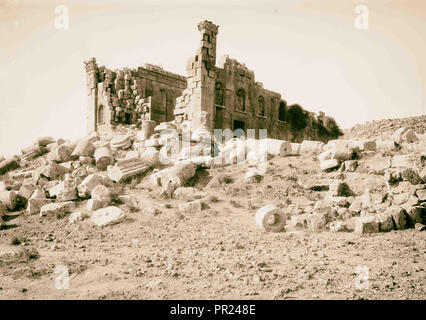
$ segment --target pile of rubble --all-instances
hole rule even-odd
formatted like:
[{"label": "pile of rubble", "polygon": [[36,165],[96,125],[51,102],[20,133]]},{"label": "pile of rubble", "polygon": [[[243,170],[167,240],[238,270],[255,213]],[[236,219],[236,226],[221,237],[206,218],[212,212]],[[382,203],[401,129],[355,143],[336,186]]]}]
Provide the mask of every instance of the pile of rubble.
[{"label": "pile of rubble", "polygon": [[[320,163],[320,168],[330,176],[330,183],[325,186],[321,185],[311,186],[312,190],[329,190],[323,199],[315,202],[314,206],[308,206],[291,216],[291,226],[296,227],[304,227],[316,231],[326,230],[335,231],[354,231],[358,233],[384,232],[392,230],[400,230],[415,227],[422,231],[425,227],[426,216],[426,140],[421,140],[410,128],[400,128],[392,134],[393,140],[386,141],[364,140],[332,140],[326,144],[310,141],[304,141],[300,147],[301,151],[310,153],[316,156]],[[363,179],[367,179],[372,175],[382,178],[387,190],[378,190],[374,191],[367,189],[361,194],[357,196],[345,182],[345,176],[350,175],[355,176],[364,174]]]},{"label": "pile of rubble", "polygon": [[[325,185],[318,181],[310,190],[327,191],[323,199],[294,211],[292,207],[267,205],[259,209],[255,217],[256,224],[265,231],[277,232],[289,227],[308,228],[313,231],[329,230],[334,232],[347,231],[366,233],[405,229],[413,227],[423,229],[426,222],[426,141],[408,128],[401,128],[395,131],[392,140],[332,140],[326,144],[316,141],[304,141],[299,144],[280,140],[233,138],[223,143],[210,139],[210,135],[204,128],[192,133],[184,144],[181,139],[185,132],[179,132],[172,121],[157,126],[144,124],[140,131],[135,125],[117,127],[111,132],[101,135],[94,133],[75,141],[45,137],[38,138],[32,145],[22,149],[21,155],[8,158],[0,157],[0,217],[9,212],[25,210],[26,214],[38,214],[42,217],[69,215],[69,223],[75,223],[88,217],[95,225],[102,226],[121,221],[127,215],[117,204],[116,197],[126,200],[124,195],[117,194],[117,186],[130,185],[125,183],[134,179],[151,185],[159,199],[175,199],[179,202],[177,207],[180,214],[200,213],[209,201],[209,193],[185,185],[200,168],[245,164],[247,168],[243,181],[247,183],[259,183],[268,172],[267,163],[271,157],[312,157],[319,161],[319,167],[329,182]],[[382,179],[386,186],[386,190],[366,190],[357,196],[345,179],[347,175],[364,175],[373,175]],[[159,208],[144,208],[155,216]]]}]

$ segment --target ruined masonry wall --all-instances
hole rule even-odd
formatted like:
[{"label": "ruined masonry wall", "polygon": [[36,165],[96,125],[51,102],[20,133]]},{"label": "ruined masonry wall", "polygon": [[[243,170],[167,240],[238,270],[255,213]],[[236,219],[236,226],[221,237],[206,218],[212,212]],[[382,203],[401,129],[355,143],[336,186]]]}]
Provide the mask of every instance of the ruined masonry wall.
[{"label": "ruined masonry wall", "polygon": [[186,85],[186,78],[164,70],[160,67],[146,64],[145,67],[139,67],[135,69],[125,68],[112,71],[104,66],[98,67],[94,58],[85,63],[87,75],[88,99],[88,131],[108,132],[114,124],[139,124],[143,120],[153,120],[159,123],[174,120],[173,112],[176,98],[181,95]]}]

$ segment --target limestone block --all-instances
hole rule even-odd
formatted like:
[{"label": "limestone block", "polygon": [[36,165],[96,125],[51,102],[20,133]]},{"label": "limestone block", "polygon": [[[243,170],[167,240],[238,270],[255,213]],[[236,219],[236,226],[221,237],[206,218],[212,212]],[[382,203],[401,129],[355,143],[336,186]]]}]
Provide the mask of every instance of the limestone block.
[{"label": "limestone block", "polygon": [[48,178],[52,179],[56,179],[64,175],[69,172],[69,170],[63,166],[58,164],[55,162],[49,162],[49,164],[43,168],[42,167],[41,174]]},{"label": "limestone block", "polygon": [[1,162],[0,163],[0,175],[2,175],[6,173],[19,167],[19,165],[17,161],[14,157],[11,157],[4,160]]},{"label": "limestone block", "polygon": [[376,233],[379,232],[379,229],[377,221],[375,216],[367,216],[363,217],[358,217],[355,223],[355,227],[354,232],[360,234],[372,233]]},{"label": "limestone block", "polygon": [[87,156],[92,157],[94,153],[95,149],[94,145],[93,144],[90,140],[86,138],[79,141],[73,151],[70,158],[75,161],[77,159],[81,156]]},{"label": "limestone block", "polygon": [[91,194],[91,198],[94,200],[100,201],[106,206],[110,204],[112,200],[112,196],[111,192],[106,186],[102,185],[98,185],[92,190]]},{"label": "limestone block", "polygon": [[80,211],[76,212],[74,212],[70,215],[69,219],[69,223],[72,224],[76,223],[82,220],[83,220],[84,216],[84,214]]},{"label": "limestone block", "polygon": [[376,214],[376,219],[378,223],[379,231],[382,232],[387,232],[393,230],[393,221],[392,214],[388,212],[381,212],[383,213]]},{"label": "limestone block", "polygon": [[15,191],[11,190],[13,191],[1,191],[0,194],[0,202],[1,202],[6,206],[9,211],[11,211],[15,210],[17,202],[17,197]]},{"label": "limestone block", "polygon": [[53,143],[56,141],[53,137],[49,136],[42,136],[44,137],[39,137],[37,140],[37,144],[41,146],[46,147],[48,144]]},{"label": "limestone block", "polygon": [[328,212],[313,212],[309,217],[308,222],[308,226],[310,230],[314,232],[323,231],[326,227],[326,226],[329,221],[329,219]]},{"label": "limestone block", "polygon": [[105,208],[99,209],[92,213],[91,217],[91,221],[96,225],[101,227],[109,225],[114,223],[118,223],[119,222],[125,218],[125,214],[124,213],[120,208],[114,206],[110,206]]},{"label": "limestone block", "polygon": [[266,138],[268,139],[258,139],[260,140],[252,139],[246,139],[246,148],[250,151],[256,151],[261,154],[266,150],[267,154],[273,156],[287,156],[292,153],[291,144],[290,142],[282,140],[272,139]]},{"label": "limestone block", "polygon": [[190,201],[203,198],[207,196],[209,194],[208,193],[197,189],[192,187],[180,187],[173,191],[173,198],[180,200]]},{"label": "limestone block", "polygon": [[344,221],[334,221],[330,223],[329,228],[331,232],[344,232],[348,231],[346,227],[346,222]]},{"label": "limestone block", "polygon": [[308,153],[315,154],[321,153],[323,148],[324,144],[323,142],[317,141],[304,140],[301,144],[300,146],[299,153],[301,154]]},{"label": "limestone block", "polygon": [[341,166],[342,170],[342,171],[349,172],[355,172],[358,166],[358,161],[356,160],[346,160],[348,161],[344,161]]},{"label": "limestone block", "polygon": [[121,182],[133,176],[144,173],[149,170],[149,166],[145,164],[145,162],[140,158],[132,158],[134,159],[121,160],[116,162],[115,166],[108,168],[107,173],[109,178],[116,182]]},{"label": "limestone block", "polygon": [[40,214],[40,216],[52,215],[59,214],[64,214],[72,212],[75,208],[75,206],[74,202],[70,201],[65,201],[67,202],[50,203],[45,205],[41,207]]},{"label": "limestone block", "polygon": [[394,155],[392,159],[392,167],[395,168],[412,168],[420,164],[420,158],[414,155]]},{"label": "limestone block", "polygon": [[87,198],[91,196],[92,191],[97,185],[101,185],[104,183],[103,180],[102,176],[96,173],[94,173],[89,175],[77,186],[78,194],[79,196],[83,198]]},{"label": "limestone block", "polygon": [[111,149],[116,150],[124,150],[130,147],[131,145],[131,140],[129,136],[125,135],[120,135],[122,136],[115,136],[115,137],[111,139],[110,143],[111,147]]},{"label": "limestone block", "polygon": [[99,200],[91,199],[89,199],[86,205],[86,210],[90,211],[94,211],[105,207],[109,205],[103,202]]},{"label": "limestone block", "polygon": [[327,150],[323,152],[318,155],[317,159],[321,162],[328,160],[330,160],[332,157],[332,152],[331,150]]},{"label": "limestone block", "polygon": [[376,151],[385,152],[393,151],[398,149],[398,144],[397,144],[392,140],[388,140],[390,141],[376,141]]},{"label": "limestone block", "polygon": [[397,130],[396,130],[392,137],[395,142],[399,144],[403,142],[410,143],[416,142],[419,141],[418,137],[416,135],[413,130],[407,127],[403,127]]},{"label": "limestone block", "polygon": [[114,158],[112,154],[112,152],[110,148],[106,146],[104,146],[96,149],[94,153],[95,160],[96,164],[96,166],[98,169],[103,171],[107,169],[108,165],[113,165],[114,163]]},{"label": "limestone block", "polygon": [[377,172],[383,171],[391,167],[391,158],[389,157],[376,157],[378,158],[369,159],[363,162],[369,170]]},{"label": "limestone block", "polygon": [[300,148],[301,144],[299,143],[291,143],[291,147],[292,153],[290,154],[294,155],[298,155],[299,153]]},{"label": "limestone block", "polygon": [[69,161],[71,156],[72,150],[70,147],[65,144],[61,144],[49,152],[46,158],[51,161],[61,162],[65,162]]},{"label": "limestone block", "polygon": [[29,198],[27,204],[27,208],[26,212],[29,214],[35,214],[40,212],[41,208],[45,205],[53,202],[53,200],[44,198]]},{"label": "limestone block", "polygon": [[35,184],[27,182],[22,184],[17,194],[17,199],[21,202],[25,204],[30,197],[31,197],[35,190]]},{"label": "limestone block", "polygon": [[257,210],[256,214],[255,219],[257,226],[263,229],[268,232],[279,232],[283,230],[285,226],[286,222],[286,218],[285,214],[281,212],[278,208],[272,205],[266,205]]},{"label": "limestone block", "polygon": [[320,163],[320,166],[321,170],[325,171],[333,169],[339,167],[339,161],[336,159],[328,159],[330,160],[325,160]]},{"label": "limestone block", "polygon": [[399,206],[395,205],[393,205],[386,210],[387,213],[392,215],[393,220],[395,224],[396,229],[402,230],[407,228],[409,224],[408,223],[408,216],[405,210]]}]

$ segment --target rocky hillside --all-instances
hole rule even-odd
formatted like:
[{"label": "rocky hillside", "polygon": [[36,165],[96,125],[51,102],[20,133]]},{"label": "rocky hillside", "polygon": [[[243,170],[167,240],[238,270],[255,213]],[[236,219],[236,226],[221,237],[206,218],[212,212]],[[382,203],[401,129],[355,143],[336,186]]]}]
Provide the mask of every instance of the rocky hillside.
[{"label": "rocky hillside", "polygon": [[416,134],[420,135],[424,135],[426,132],[426,115],[422,115],[424,116],[415,117],[392,119],[388,119],[378,120],[361,124],[356,125],[350,129],[343,130],[344,132],[344,139],[370,139],[370,138],[382,140],[386,140],[390,139],[393,133],[398,129],[402,127],[406,127],[412,129]]}]

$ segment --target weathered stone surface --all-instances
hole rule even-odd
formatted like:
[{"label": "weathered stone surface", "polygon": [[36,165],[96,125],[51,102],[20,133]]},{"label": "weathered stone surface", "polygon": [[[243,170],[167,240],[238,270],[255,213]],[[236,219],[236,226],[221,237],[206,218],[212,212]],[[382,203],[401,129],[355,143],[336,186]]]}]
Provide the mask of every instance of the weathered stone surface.
[{"label": "weathered stone surface", "polygon": [[410,198],[411,194],[408,192],[403,192],[405,193],[395,194],[393,197],[393,204],[397,205],[401,205],[407,202]]},{"label": "weathered stone surface", "polygon": [[426,224],[426,207],[422,206],[413,206],[409,208],[407,208],[405,209],[410,219],[411,224],[419,223]]},{"label": "weathered stone surface", "polygon": [[413,155],[394,155],[392,159],[392,167],[397,168],[411,168],[416,166],[417,162],[418,159],[420,161],[420,159],[421,158],[417,159],[417,157]]},{"label": "weathered stone surface", "polygon": [[362,208],[362,203],[363,201],[361,197],[356,197],[349,207],[348,210],[356,214],[360,212]]},{"label": "weathered stone surface", "polygon": [[318,155],[317,159],[321,162],[328,160],[330,160],[332,157],[332,152],[331,150],[327,150],[323,152]]},{"label": "weathered stone surface", "polygon": [[391,164],[391,158],[389,157],[374,157],[376,158],[369,159],[364,161],[364,163],[369,170],[376,172],[380,172],[390,168]]},{"label": "weathered stone surface", "polygon": [[121,220],[125,218],[125,214],[124,213],[120,208],[114,206],[110,206],[105,208],[99,209],[92,213],[91,217],[91,221],[98,226],[106,226],[111,224],[120,222]]},{"label": "weathered stone surface", "polygon": [[325,160],[320,163],[320,166],[321,170],[325,171],[333,169],[339,167],[339,161],[335,159],[328,159],[330,160]]},{"label": "weathered stone surface", "polygon": [[38,138],[37,139],[37,144],[41,146],[45,146],[44,147],[51,143],[55,143],[56,140],[53,137],[49,136],[43,136]]},{"label": "weathered stone surface", "polygon": [[396,143],[400,143],[399,144],[403,142],[407,143],[411,143],[419,141],[418,137],[416,135],[413,130],[407,127],[403,127],[395,131],[395,132],[392,137]]},{"label": "weathered stone surface", "polygon": [[25,204],[32,195],[33,194],[35,189],[35,185],[32,183],[24,183],[20,188],[16,196],[18,201],[24,204]]},{"label": "weathered stone surface", "polygon": [[15,191],[11,190],[13,191],[1,191],[0,194],[0,201],[4,203],[4,204],[10,212],[11,211],[15,210],[17,202],[16,195]]},{"label": "weathered stone surface", "polygon": [[353,159],[354,153],[356,153],[358,149],[357,145],[352,142],[353,141],[338,139],[340,140],[333,140],[329,141],[325,147],[323,147],[331,151],[331,158],[336,159],[342,161],[350,160]]},{"label": "weathered stone surface", "polygon": [[122,136],[116,136],[110,141],[111,149],[116,150],[124,150],[130,147],[131,145],[131,140],[129,136],[125,135],[120,135]]},{"label": "weathered stone surface", "polygon": [[191,200],[200,199],[207,196],[209,194],[208,193],[197,189],[192,187],[180,187],[173,191],[173,198],[180,200],[191,201]]},{"label": "weathered stone surface", "polygon": [[111,192],[106,186],[102,185],[97,185],[92,191],[91,193],[91,197],[93,200],[97,200],[103,202],[105,207],[106,206],[110,204],[112,200],[112,196]]},{"label": "weathered stone surface", "polygon": [[399,206],[394,205],[394,206],[389,207],[386,211],[387,213],[392,215],[392,216],[395,226],[396,229],[401,230],[406,229],[408,226],[408,220],[407,218],[408,216],[405,210]]},{"label": "weathered stone surface", "polygon": [[76,212],[71,213],[70,217],[69,218],[69,223],[72,224],[76,223],[84,219],[84,214],[80,211]]},{"label": "weathered stone surface", "polygon": [[40,216],[53,215],[64,214],[72,212],[75,208],[75,206],[74,202],[70,201],[65,201],[67,202],[50,203],[45,205],[41,207],[40,214]]},{"label": "weathered stone surface", "polygon": [[99,170],[103,170],[102,171],[107,169],[108,165],[112,165],[114,164],[114,160],[111,149],[107,146],[103,146],[96,149],[94,153],[94,157],[96,162],[96,166]]},{"label": "weathered stone surface", "polygon": [[142,120],[141,126],[141,130],[138,132],[137,137],[138,140],[141,141],[148,139],[150,137],[154,134],[154,129],[156,125],[156,122],[151,120]]},{"label": "weathered stone surface", "polygon": [[378,224],[375,216],[367,216],[365,217],[360,217],[356,220],[354,232],[359,234],[374,233],[379,232]]},{"label": "weathered stone surface", "polygon": [[109,178],[116,182],[122,182],[133,176],[147,172],[149,170],[149,166],[145,164],[143,160],[139,158],[132,158],[134,159],[121,160],[116,162],[115,166],[112,167],[107,170]]},{"label": "weathered stone surface", "polygon": [[308,153],[315,153],[317,154],[322,152],[322,148],[323,148],[324,144],[323,142],[317,141],[304,140],[301,144],[299,149],[299,153],[301,154]]},{"label": "weathered stone surface", "polygon": [[291,143],[291,147],[292,153],[290,154],[295,155],[299,155],[300,148],[301,144],[299,143]]},{"label": "weathered stone surface", "polygon": [[81,156],[87,156],[92,157],[94,154],[95,148],[93,144],[90,140],[86,138],[79,141],[73,151],[70,157],[73,161],[77,159]]},{"label": "weathered stone surface", "polygon": [[342,181],[338,180],[333,180],[329,187],[328,196],[331,197],[347,197],[351,195],[352,193],[348,185]]},{"label": "weathered stone surface", "polygon": [[303,214],[299,215],[295,215],[291,216],[290,220],[290,224],[292,227],[299,228],[307,228],[308,226],[309,214]]},{"label": "weathered stone surface", "polygon": [[202,208],[202,204],[200,200],[194,200],[194,201],[182,203],[181,202],[178,206],[179,211],[183,214],[196,213],[197,213],[201,212]]},{"label": "weathered stone surface", "polygon": [[1,200],[0,202],[0,217],[7,213],[8,211],[6,206]]},{"label": "weathered stone surface", "polygon": [[160,171],[150,176],[150,181],[156,185],[162,186],[162,195],[167,198],[171,197],[172,194],[175,189],[184,185],[187,180],[194,176],[195,172],[195,167],[193,163],[189,161],[180,161],[172,167]]},{"label": "weathered stone surface", "polygon": [[86,205],[86,210],[90,211],[94,211],[105,207],[109,205],[109,203],[107,204],[102,201],[94,199],[89,199]]},{"label": "weathered stone surface", "polygon": [[97,185],[101,185],[105,182],[103,182],[103,177],[96,173],[92,174],[91,174],[84,179],[77,187],[78,193],[79,196],[83,198],[87,198],[91,196],[92,191]]},{"label": "weathered stone surface", "polygon": [[257,226],[263,229],[268,232],[279,232],[283,230],[285,226],[286,222],[286,218],[285,214],[276,207],[272,205],[266,205],[257,210],[256,214],[255,219]]},{"label": "weathered stone surface", "polygon": [[346,222],[342,221],[334,221],[330,223],[329,228],[331,232],[344,232],[348,231],[346,227]]},{"label": "weathered stone surface", "polygon": [[420,201],[426,201],[426,189],[419,189],[421,190],[416,190],[416,194]]},{"label": "weathered stone surface", "polygon": [[377,213],[376,217],[378,224],[380,233],[381,232],[387,232],[393,230],[393,221],[392,214],[388,212],[383,212],[378,214]]},{"label": "weathered stone surface", "polygon": [[56,179],[59,178],[69,172],[69,170],[63,166],[54,162],[50,162],[48,165],[41,170],[41,174],[48,178],[52,179]]},{"label": "weathered stone surface", "polygon": [[344,161],[341,166],[342,171],[349,172],[355,172],[358,166],[358,161],[356,160],[347,160],[349,161]]},{"label": "weathered stone surface", "polygon": [[64,144],[62,144],[53,149],[48,153],[46,158],[51,161],[61,162],[65,162],[69,161],[71,156],[72,150],[70,147]]},{"label": "weathered stone surface", "polygon": [[2,175],[6,173],[19,167],[19,165],[17,161],[14,157],[10,157],[0,162],[0,175]]},{"label": "weathered stone surface", "polygon": [[327,212],[314,212],[309,216],[308,223],[309,229],[314,232],[317,232],[325,230],[326,226],[329,221],[329,217]]},{"label": "weathered stone surface", "polygon": [[254,151],[261,154],[265,153],[272,156],[287,156],[292,153],[291,144],[290,142],[282,140],[272,139],[266,138],[268,139],[262,139],[258,140],[250,138],[246,140],[246,148],[250,151]]},{"label": "weathered stone surface", "polygon": [[153,147],[149,147],[143,152],[142,152],[140,157],[142,160],[144,162],[151,167],[158,167],[160,164],[161,166],[160,159],[160,152],[156,149]]},{"label": "weathered stone surface", "polygon": [[381,152],[385,152],[397,150],[398,149],[398,145],[392,140],[388,140],[390,141],[376,141],[376,150]]}]

